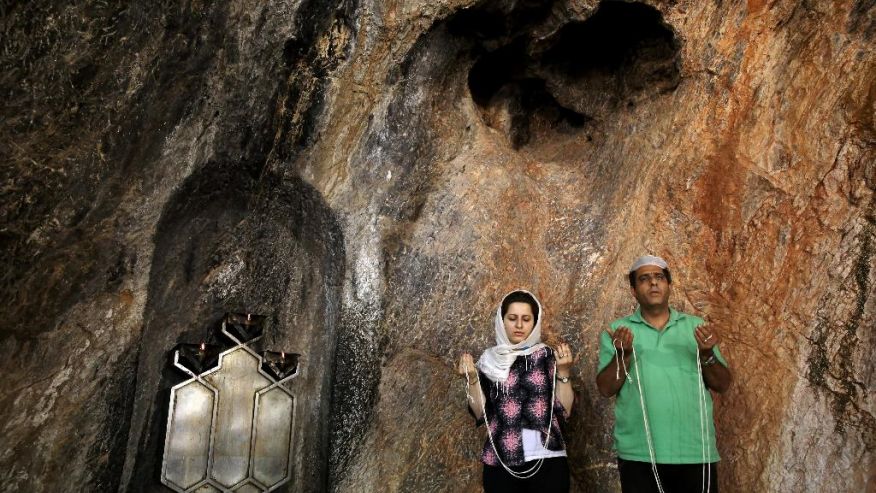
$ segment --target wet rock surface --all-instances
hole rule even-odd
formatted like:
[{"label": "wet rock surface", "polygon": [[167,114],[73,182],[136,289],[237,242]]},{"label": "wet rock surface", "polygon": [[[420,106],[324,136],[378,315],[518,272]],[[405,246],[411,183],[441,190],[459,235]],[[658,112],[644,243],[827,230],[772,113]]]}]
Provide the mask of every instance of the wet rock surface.
[{"label": "wet rock surface", "polygon": [[167,362],[176,343],[213,341],[222,312],[251,311],[267,315],[264,345],[302,354],[302,374],[297,380],[295,478],[280,491],[479,491],[481,431],[473,429],[453,362],[462,351],[478,353],[491,343],[491,314],[500,295],[518,286],[532,289],[545,304],[548,341],[568,340],[582,357],[574,371],[578,399],[567,435],[574,491],[619,491],[611,444],[611,401],[599,398],[594,385],[598,333],[609,321],[634,309],[623,274],[632,258],[647,251],[664,256],[673,267],[675,307],[701,315],[723,334],[722,348],[735,372],[734,386],[715,400],[723,491],[866,491],[874,486],[874,377],[876,126],[876,10],[871,2],[551,2],[314,2],[276,1],[133,5],[120,2],[28,2],[3,5],[2,109],[2,295],[0,343],[0,488],[4,491],[167,491],[159,481],[169,388],[183,378]]}]

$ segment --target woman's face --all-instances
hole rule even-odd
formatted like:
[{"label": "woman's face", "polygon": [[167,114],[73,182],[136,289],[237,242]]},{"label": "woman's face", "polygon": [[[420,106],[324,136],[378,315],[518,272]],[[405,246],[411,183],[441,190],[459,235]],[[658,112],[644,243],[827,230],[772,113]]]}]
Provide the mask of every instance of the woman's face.
[{"label": "woman's face", "polygon": [[533,329],[535,324],[534,316],[530,304],[523,302],[513,302],[508,307],[505,315],[503,319],[506,334],[512,345],[522,342],[529,336]]}]

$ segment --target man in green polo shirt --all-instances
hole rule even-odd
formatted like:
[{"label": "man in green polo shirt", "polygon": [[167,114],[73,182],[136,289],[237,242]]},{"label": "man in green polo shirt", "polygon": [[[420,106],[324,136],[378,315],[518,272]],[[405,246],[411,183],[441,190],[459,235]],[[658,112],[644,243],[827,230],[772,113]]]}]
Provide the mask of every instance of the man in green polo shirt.
[{"label": "man in green polo shirt", "polygon": [[640,307],[631,315],[612,322],[610,328],[600,335],[599,371],[596,379],[599,392],[606,397],[616,396],[614,442],[618,457],[618,469],[623,493],[670,493],[717,492],[716,464],[718,460],[710,390],[723,393],[730,385],[732,375],[718,349],[719,334],[697,317],[673,310],[669,305],[672,281],[667,263],[659,257],[643,256],[635,261],[628,272],[631,291]]}]

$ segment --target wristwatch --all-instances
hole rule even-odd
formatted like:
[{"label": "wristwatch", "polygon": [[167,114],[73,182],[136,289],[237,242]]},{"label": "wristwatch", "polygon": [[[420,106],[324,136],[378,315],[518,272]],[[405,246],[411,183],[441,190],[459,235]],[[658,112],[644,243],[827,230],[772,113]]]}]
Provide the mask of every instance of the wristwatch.
[{"label": "wristwatch", "polygon": [[701,362],[701,366],[704,367],[708,367],[713,365],[718,362],[717,358],[713,352],[709,357]]},{"label": "wristwatch", "polygon": [[571,379],[570,375],[565,377],[557,376],[557,379],[562,383],[569,383]]}]

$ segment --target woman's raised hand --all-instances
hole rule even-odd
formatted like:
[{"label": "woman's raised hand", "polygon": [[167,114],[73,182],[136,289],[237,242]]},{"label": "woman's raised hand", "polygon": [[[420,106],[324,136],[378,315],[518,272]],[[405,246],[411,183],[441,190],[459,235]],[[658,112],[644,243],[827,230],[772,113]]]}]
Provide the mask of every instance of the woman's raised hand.
[{"label": "woman's raised hand", "polygon": [[468,353],[463,353],[460,358],[458,365],[458,374],[472,378],[477,378],[477,372],[472,355]]},{"label": "woman's raised hand", "polygon": [[560,343],[556,349],[556,354],[557,370],[560,372],[568,372],[575,362],[574,356],[569,345],[565,343]]}]

